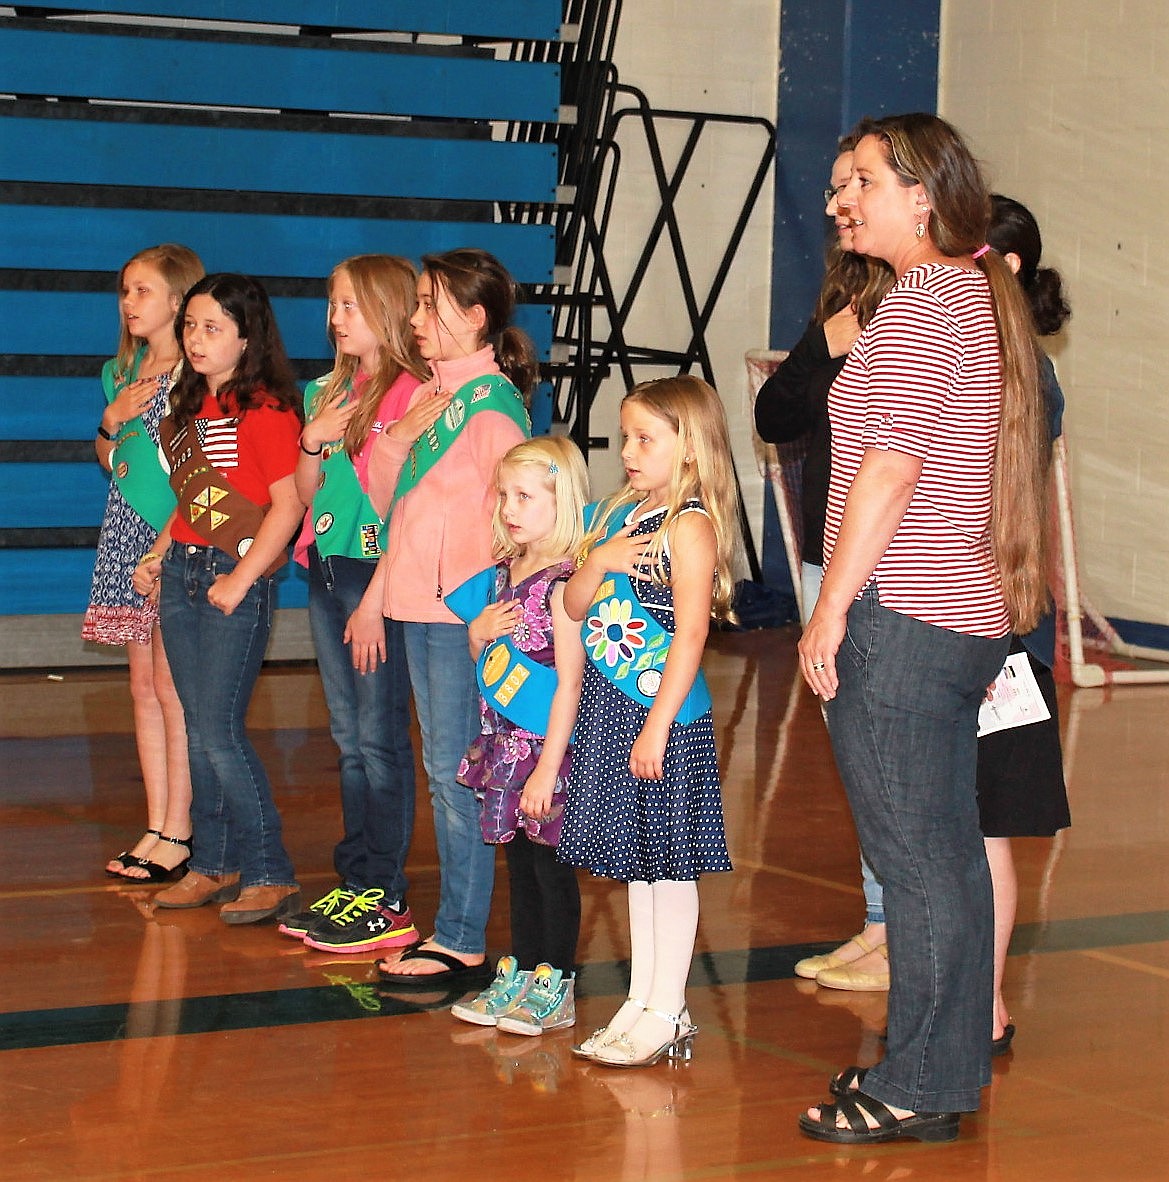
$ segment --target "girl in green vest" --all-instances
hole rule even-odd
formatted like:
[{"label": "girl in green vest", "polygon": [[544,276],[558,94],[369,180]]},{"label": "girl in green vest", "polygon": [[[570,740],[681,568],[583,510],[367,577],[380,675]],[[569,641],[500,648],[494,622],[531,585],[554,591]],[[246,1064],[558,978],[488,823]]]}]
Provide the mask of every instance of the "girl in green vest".
[{"label": "girl in green vest", "polygon": [[[283,921],[279,930],[323,952],[352,953],[406,946],[419,940],[405,898],[404,862],[412,838],[415,794],[414,757],[410,739],[409,688],[402,623],[383,617],[379,598],[361,608],[380,559],[382,519],[366,495],[369,451],[385,427],[401,418],[426,372],[408,323],[415,299],[416,272],[408,261],[383,254],[350,257],[335,267],[328,280],[328,325],[337,350],[334,369],[305,389],[306,424],[301,437],[296,479],[298,495],[309,510],[293,557],[308,568],[310,623],[334,740],[338,745],[343,834],[333,853],[339,883],[306,910]],[[361,669],[355,668],[354,653],[359,649],[368,658]]]},{"label": "girl in green vest", "polygon": [[154,545],[176,502],[158,457],[158,423],[168,409],[170,387],[180,365],[181,351],[175,330],[175,317],[185,292],[205,274],[200,258],[183,245],[166,244],[139,251],[121,269],[118,282],[121,329],[118,354],[103,365],[101,379],[107,405],[98,424],[95,448],[100,463],[112,473],[107,506],[99,538],[90,601],[82,628],[82,640],[125,647],[128,657],[136,739],[147,800],[147,831],[140,840],[105,864],[108,876],[160,883],[179,871],[189,856],[191,790],[184,719],[160,637],[157,605],[134,591],[131,580],[136,564]]}]

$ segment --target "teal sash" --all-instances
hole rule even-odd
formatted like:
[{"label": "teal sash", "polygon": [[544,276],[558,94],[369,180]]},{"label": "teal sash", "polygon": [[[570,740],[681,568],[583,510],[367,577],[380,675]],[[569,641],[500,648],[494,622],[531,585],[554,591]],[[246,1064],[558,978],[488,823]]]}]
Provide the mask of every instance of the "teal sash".
[{"label": "teal sash", "polygon": [[[159,457],[159,444],[148,432],[142,417],[138,416],[122,425],[110,455],[111,475],[127,503],[156,531],[161,531],[175,509],[176,499]],[[136,353],[128,373],[120,382],[116,376],[116,359],[110,358],[103,367],[101,377],[107,404],[112,402],[122,388],[136,379],[145,350],[144,345]],[[169,378],[165,378],[160,396],[166,400],[169,390]]]},{"label": "teal sash", "polygon": [[[513,724],[536,735],[546,735],[551,704],[558,682],[556,671],[535,661],[515,647],[509,633],[485,646],[476,665],[476,680],[484,701]],[[490,603],[496,600],[497,567],[490,567],[473,576],[443,598],[447,607],[468,625]]]},{"label": "teal sash", "polygon": [[[609,572],[599,586],[581,627],[582,642],[593,667],[630,698],[648,709],[654,704],[673,634],[658,623],[637,597],[631,579],[623,573]],[[694,682],[676,717],[678,724],[686,725],[710,711],[712,700],[703,672],[699,668]],[[624,526],[623,514],[616,514],[606,530],[605,541]],[[597,506],[590,505],[586,510],[586,522],[592,522]]]},{"label": "teal sash", "polygon": [[[382,552],[379,538],[383,523],[361,486],[351,459],[341,441],[324,445],[320,471],[320,483],[312,504],[312,520],[318,552],[323,556],[340,556],[364,560],[376,560]],[[311,382],[305,390],[304,401],[306,415],[326,379],[322,378]]]}]

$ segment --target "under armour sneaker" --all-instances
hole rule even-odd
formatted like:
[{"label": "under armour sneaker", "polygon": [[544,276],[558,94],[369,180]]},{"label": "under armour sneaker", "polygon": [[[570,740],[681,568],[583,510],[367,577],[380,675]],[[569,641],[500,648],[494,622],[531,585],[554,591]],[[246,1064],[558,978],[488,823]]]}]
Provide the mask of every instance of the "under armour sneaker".
[{"label": "under armour sneaker", "polygon": [[308,908],[284,919],[279,925],[278,930],[282,933],[301,940],[311,928],[341,912],[355,897],[355,893],[342,887],[338,887],[318,899]]},{"label": "under armour sneaker", "polygon": [[372,888],[354,896],[344,908],[326,921],[309,928],[303,937],[305,945],[325,952],[346,953],[362,953],[378,949],[403,947],[416,944],[420,940],[410,910],[404,902],[396,908],[384,903],[384,890]]},{"label": "under armour sneaker", "polygon": [[518,962],[514,956],[505,955],[497,962],[496,975],[492,982],[473,1001],[457,1003],[451,1007],[451,1014],[460,1020],[482,1026],[492,1026],[521,999],[529,985],[532,974],[518,969]]},{"label": "under armour sneaker", "polygon": [[530,984],[518,1004],[498,1018],[497,1026],[500,1031],[531,1036],[536,1036],[548,1031],[575,1025],[574,976],[565,977],[562,971],[543,962],[532,972]]}]

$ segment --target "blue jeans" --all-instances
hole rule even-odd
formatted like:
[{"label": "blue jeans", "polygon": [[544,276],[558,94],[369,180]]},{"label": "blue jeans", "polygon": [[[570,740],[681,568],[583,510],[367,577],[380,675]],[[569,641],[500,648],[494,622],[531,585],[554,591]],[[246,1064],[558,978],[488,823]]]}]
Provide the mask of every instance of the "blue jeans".
[{"label": "blue jeans", "polygon": [[428,777],[440,870],[440,900],[434,928],[437,943],[456,952],[475,954],[485,952],[485,932],[494,881],[495,848],[483,841],[479,821],[479,805],[472,791],[455,780],[459,762],[479,730],[478,689],[468,647],[468,628],[462,624],[406,622],[404,628],[410,678],[422,736],[424,766]]},{"label": "blue jeans", "polygon": [[334,866],[343,884],[352,891],[381,888],[387,903],[401,902],[407,887],[404,866],[413,831],[415,803],[414,757],[410,739],[409,688],[402,623],[384,620],[386,659],[374,672],[362,674],[354,670],[349,647],[342,640],[347,621],[360,602],[373,575],[376,563],[340,556],[321,557],[315,544],[309,548],[309,619],[323,688],[330,715],[330,731],[339,751],[340,786],[344,834],[334,851]]},{"label": "blue jeans", "polygon": [[866,904],[866,909],[865,924],[882,924],[886,922],[883,888],[862,853],[860,860],[863,892]]},{"label": "blue jeans", "polygon": [[975,1111],[979,1106],[979,1088],[988,1083],[993,983],[993,903],[976,799],[977,721],[978,706],[1005,659],[1010,638],[986,639],[935,627],[883,608],[871,589],[849,608],[846,636],[837,655],[838,694],[827,706],[828,727],[865,856],[885,890],[891,975],[886,1056],[866,1077],[864,1091],[885,1102],[920,1112]]},{"label": "blue jeans", "polygon": [[238,560],[213,547],[173,544],[164,559],[159,610],[163,641],[185,717],[192,784],[192,869],[212,877],[239,871],[242,886],[296,884],[294,869],[282,841],[282,827],[265,770],[246,733],[245,717],[269,638],[271,579],[257,579],[230,617],[208,603],[207,592],[218,575],[232,572]]},{"label": "blue jeans", "polygon": [[[883,924],[885,920],[882,888],[862,854],[860,861],[861,866],[863,891],[866,904],[865,924]],[[801,579],[803,602],[803,623],[807,623],[816,605],[822,586],[824,574],[824,566],[803,561],[801,571]]]}]

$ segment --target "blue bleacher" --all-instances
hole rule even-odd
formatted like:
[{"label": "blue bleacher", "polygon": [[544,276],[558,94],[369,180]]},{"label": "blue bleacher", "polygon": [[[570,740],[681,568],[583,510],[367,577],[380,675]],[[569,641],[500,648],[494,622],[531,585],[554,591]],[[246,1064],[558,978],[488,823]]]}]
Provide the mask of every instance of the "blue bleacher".
[{"label": "blue bleacher", "polygon": [[[52,16],[38,19],[28,7],[0,20],[0,60],[5,61],[4,91],[18,96],[0,106],[0,479],[0,615],[77,613],[87,605],[93,546],[76,544],[100,525],[108,485],[90,447],[102,403],[97,371],[118,341],[115,274],[131,253],[154,243],[174,240],[195,248],[210,270],[239,270],[269,280],[286,346],[303,373],[329,366],[322,281],[336,262],[354,253],[387,252],[413,258],[465,244],[496,253],[522,284],[550,285],[555,257],[554,231],[546,219],[506,222],[499,210],[514,203],[550,206],[559,198],[557,147],[500,132],[521,123],[554,124],[560,113],[560,66],[493,51],[486,41],[555,41],[561,34],[561,0],[437,0],[425,6],[330,0],[129,0],[107,4],[53,3]],[[517,318],[547,359],[552,341],[552,311],[538,302],[521,308]],[[304,580],[282,573],[281,607],[304,605]],[[395,36],[378,40],[326,34],[369,30],[372,22]],[[37,440],[61,441],[48,455],[20,445]],[[412,35],[445,35],[415,46]],[[535,407],[536,421],[547,422],[547,407]],[[78,19],[90,13],[106,14],[100,23]]]}]

